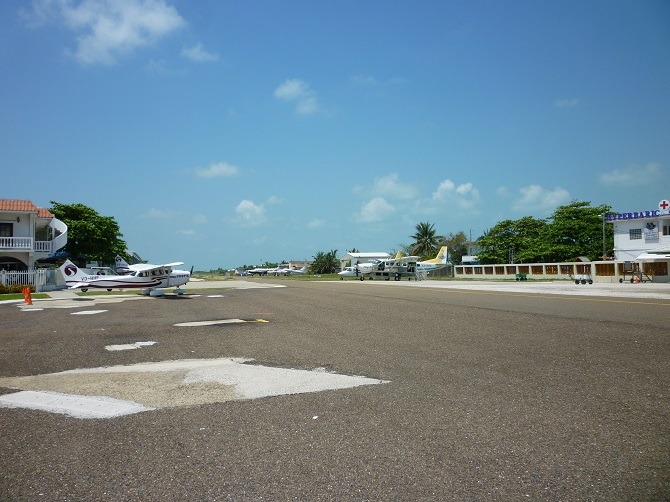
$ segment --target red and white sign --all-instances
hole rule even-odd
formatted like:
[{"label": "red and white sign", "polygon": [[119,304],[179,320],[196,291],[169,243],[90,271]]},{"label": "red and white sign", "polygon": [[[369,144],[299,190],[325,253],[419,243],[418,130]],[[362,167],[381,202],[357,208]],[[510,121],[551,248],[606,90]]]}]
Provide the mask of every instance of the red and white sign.
[{"label": "red and white sign", "polygon": [[670,201],[665,199],[662,199],[658,204],[659,209],[663,210],[667,210],[670,209]]}]

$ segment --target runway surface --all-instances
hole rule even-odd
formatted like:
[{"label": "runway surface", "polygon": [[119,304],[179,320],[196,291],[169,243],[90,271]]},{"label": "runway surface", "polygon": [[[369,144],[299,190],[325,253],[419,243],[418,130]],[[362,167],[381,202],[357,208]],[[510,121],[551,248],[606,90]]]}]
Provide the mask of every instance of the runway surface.
[{"label": "runway surface", "polygon": [[[48,300],[0,305],[0,397],[0,493],[0,500],[257,500],[261,499],[366,500],[578,499],[657,500],[670,498],[670,296],[662,285],[606,285],[479,283],[353,281],[311,282],[261,279],[220,283],[190,283],[183,297],[76,297],[66,292]],[[124,403],[116,414],[84,417],[58,408],[104,410],[109,399]],[[50,398],[49,407],[33,408],[6,403],[22,393],[25,400]]]}]

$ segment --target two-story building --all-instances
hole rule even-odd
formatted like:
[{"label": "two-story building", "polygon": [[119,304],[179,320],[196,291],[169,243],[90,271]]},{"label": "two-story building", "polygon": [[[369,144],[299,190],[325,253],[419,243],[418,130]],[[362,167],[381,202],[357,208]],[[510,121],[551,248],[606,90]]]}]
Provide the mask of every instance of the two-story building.
[{"label": "two-story building", "polygon": [[670,201],[664,199],[658,203],[658,209],[607,214],[605,220],[613,225],[614,235],[614,255],[616,261],[633,261],[648,253],[657,254],[670,254]]},{"label": "two-story building", "polygon": [[0,270],[13,271],[21,271],[32,270],[37,260],[47,258],[66,245],[67,241],[67,226],[46,209],[37,207],[33,202],[25,200],[16,200],[0,199]]}]

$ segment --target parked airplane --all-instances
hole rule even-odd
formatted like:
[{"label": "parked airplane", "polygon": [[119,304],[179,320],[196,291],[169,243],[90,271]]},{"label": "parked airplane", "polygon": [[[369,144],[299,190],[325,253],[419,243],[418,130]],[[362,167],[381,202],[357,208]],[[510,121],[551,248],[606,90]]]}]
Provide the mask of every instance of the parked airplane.
[{"label": "parked airplane", "polygon": [[69,289],[80,289],[85,292],[90,288],[111,290],[115,289],[140,288],[142,294],[161,297],[164,293],[161,288],[177,287],[173,293],[181,295],[185,291],[178,287],[187,283],[191,274],[187,271],[174,270],[172,267],[183,264],[181,262],[159,265],[138,264],[129,267],[139,267],[123,275],[104,274],[96,275],[87,275],[68,259],[59,269],[63,276]]},{"label": "parked airplane", "polygon": [[371,279],[375,277],[379,277],[388,280],[392,277],[396,280],[400,280],[403,277],[425,278],[427,272],[445,267],[447,263],[447,246],[442,246],[436,257],[432,259],[423,261],[418,261],[418,256],[403,256],[402,252],[398,252],[395,258],[383,260],[373,260],[367,263],[360,263],[351,267],[347,267],[342,271],[337,274],[342,278],[347,277],[357,277],[364,281],[365,275]]},{"label": "parked airplane", "polygon": [[[160,288],[176,287],[175,294],[183,294],[183,290],[178,287],[185,284],[189,281],[193,271],[193,266],[190,271],[171,268],[184,263],[178,262],[162,265],[149,264],[145,263],[141,263],[130,265],[121,257],[117,256],[115,260],[117,273],[125,270],[124,274],[133,275],[149,271],[153,271],[161,268],[166,269],[165,272],[168,276],[167,280],[163,279],[163,284]],[[154,296],[160,296],[160,294],[154,294]]]},{"label": "parked airplane", "polygon": [[300,269],[297,269],[288,267],[282,268],[278,268],[276,272],[274,273],[277,275],[290,275],[294,274],[303,275],[307,273],[308,266],[304,266]]},{"label": "parked airplane", "polygon": [[268,273],[269,268],[253,268],[255,269],[250,269],[245,271],[246,276],[247,275],[252,275],[252,276],[257,274],[261,276],[269,274]]},{"label": "parked airplane", "polygon": [[402,251],[399,251],[396,255],[396,257],[383,260],[379,259],[375,259],[369,262],[358,263],[350,267],[347,267],[338,274],[342,280],[345,277],[357,277],[364,281],[365,276],[369,276],[371,278],[374,276],[382,276],[387,278],[389,277],[387,267],[398,260],[403,260],[408,263],[412,258],[415,262],[417,257],[404,257]]}]

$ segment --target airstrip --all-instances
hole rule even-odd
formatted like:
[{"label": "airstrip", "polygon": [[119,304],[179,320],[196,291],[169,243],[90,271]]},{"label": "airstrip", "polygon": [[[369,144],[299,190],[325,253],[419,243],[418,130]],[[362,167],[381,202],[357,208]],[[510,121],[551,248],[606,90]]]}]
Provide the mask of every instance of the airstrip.
[{"label": "airstrip", "polygon": [[307,282],[260,279],[190,284],[185,297],[78,297],[67,291],[29,305],[20,302],[0,304],[0,499],[19,500],[106,499],[377,499],[661,499],[670,495],[670,340],[670,286],[650,284],[505,283],[421,281],[363,281]]}]

